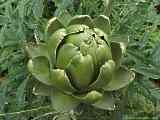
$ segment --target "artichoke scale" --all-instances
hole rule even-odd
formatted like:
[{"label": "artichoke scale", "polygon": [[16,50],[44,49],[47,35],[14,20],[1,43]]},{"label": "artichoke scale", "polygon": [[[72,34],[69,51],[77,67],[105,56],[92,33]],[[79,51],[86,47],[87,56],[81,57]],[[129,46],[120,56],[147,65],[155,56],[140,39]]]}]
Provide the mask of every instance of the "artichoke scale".
[{"label": "artichoke scale", "polygon": [[105,64],[101,66],[99,74],[97,80],[93,82],[90,86],[90,88],[95,89],[96,88],[97,89],[101,89],[109,83],[113,76],[113,75],[115,68],[115,64],[113,60],[107,60],[109,61],[105,62]]},{"label": "artichoke scale", "polygon": [[81,33],[72,34],[68,35],[65,39],[66,44],[67,43],[71,43],[76,46],[79,47],[82,42],[87,41],[91,38],[90,37],[86,32],[79,32]]},{"label": "artichoke scale", "polygon": [[79,24],[74,24],[76,25],[71,25],[66,28],[68,36],[69,35],[70,35],[83,32],[87,29],[89,29],[89,27],[85,25]]},{"label": "artichoke scale", "polygon": [[49,53],[52,59],[52,61],[53,67],[56,63],[56,53],[58,46],[62,43],[64,38],[66,35],[66,30],[64,29],[60,29],[56,31],[49,37],[49,38],[47,42],[47,48],[48,46]]},{"label": "artichoke scale", "polygon": [[87,88],[92,80],[93,79],[94,71],[94,65],[92,57],[89,55],[83,56],[81,53],[80,55],[76,55],[75,58],[74,56],[70,63],[67,67],[66,69],[68,74],[69,74],[71,80],[75,86],[77,88],[81,90],[83,90],[87,89]]},{"label": "artichoke scale", "polygon": [[78,52],[78,47],[77,47],[74,45],[70,43],[66,43],[68,44],[65,44],[61,47],[57,53],[56,66],[56,67],[61,69],[65,69],[70,62],[72,58],[76,55],[80,54],[79,50]]},{"label": "artichoke scale", "polygon": [[76,90],[72,85],[70,82],[70,81],[67,75],[64,70],[58,69],[52,69],[51,72],[51,76],[50,83],[56,88],[64,92],[64,93],[68,93],[69,94],[76,91]]},{"label": "artichoke scale", "polygon": [[33,76],[41,82],[47,85],[50,85],[50,65],[48,59],[45,57],[40,56],[42,57],[37,57],[33,59],[30,59],[27,66],[28,68],[28,69]]},{"label": "artichoke scale", "polygon": [[120,89],[126,86],[133,81],[135,77],[135,73],[131,71],[124,67],[120,67],[119,69],[114,72],[112,79],[104,88],[105,91],[112,91]]}]

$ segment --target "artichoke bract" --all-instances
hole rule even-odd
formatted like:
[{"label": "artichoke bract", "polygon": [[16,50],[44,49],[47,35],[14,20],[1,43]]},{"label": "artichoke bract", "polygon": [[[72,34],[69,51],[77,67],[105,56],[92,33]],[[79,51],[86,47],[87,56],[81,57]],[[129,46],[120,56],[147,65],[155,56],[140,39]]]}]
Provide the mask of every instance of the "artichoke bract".
[{"label": "artichoke bract", "polygon": [[134,73],[125,67],[121,65],[121,60],[125,51],[126,47],[125,43],[121,41],[116,41],[109,39],[111,28],[109,18],[103,15],[98,16],[96,19],[91,19],[91,17],[87,15],[80,15],[72,18],[66,28],[62,23],[55,17],[50,20],[47,25],[45,32],[45,42],[34,45],[28,45],[26,49],[30,57],[28,64],[28,68],[30,72],[38,81],[34,88],[34,93],[38,95],[50,96],[51,98],[52,106],[58,111],[67,111],[73,109],[78,105],[82,103],[90,104],[98,108],[109,110],[113,110],[115,106],[114,103],[114,98],[111,91],[115,91],[124,87],[134,80]]}]

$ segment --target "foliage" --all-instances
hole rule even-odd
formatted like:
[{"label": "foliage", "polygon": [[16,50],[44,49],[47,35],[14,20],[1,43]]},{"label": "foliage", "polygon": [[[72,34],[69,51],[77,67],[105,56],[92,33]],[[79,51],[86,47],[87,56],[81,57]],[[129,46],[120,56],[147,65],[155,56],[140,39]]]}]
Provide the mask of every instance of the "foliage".
[{"label": "foliage", "polygon": [[[16,120],[27,120],[35,118],[40,120],[47,119],[51,119],[52,115],[57,115],[57,113],[53,113],[51,109],[43,106],[48,105],[49,101],[47,97],[37,97],[32,94],[32,90],[34,83],[34,78],[31,77],[26,68],[26,63],[28,59],[24,50],[25,43],[30,41],[35,42],[43,40],[44,25],[46,27],[46,21],[53,16],[57,16],[66,19],[71,15],[72,16],[78,14],[88,14],[94,17],[102,13],[104,9],[104,3],[100,0],[81,0],[83,1],[77,0],[38,0],[0,0],[0,85],[0,114],[0,119],[5,120],[15,119]],[[130,86],[126,96],[128,98],[122,98],[123,103],[128,103],[126,104],[122,104],[120,111],[124,118],[131,117],[136,120],[136,117],[151,117],[148,119],[151,119],[158,116],[160,103],[159,104],[160,94],[159,86],[158,86],[160,75],[159,71],[160,51],[160,31],[159,26],[160,15],[155,7],[160,4],[160,0],[117,0],[112,2],[113,7],[111,16],[112,32],[117,34],[124,33],[128,34],[130,37],[130,42],[126,56],[123,62],[129,66],[127,67],[133,68],[136,73],[136,81]],[[106,112],[95,109],[93,109],[89,106],[85,108],[85,114],[81,115],[81,107],[78,113],[78,119],[83,120],[98,119],[94,116],[99,116],[98,118],[102,120],[107,120]],[[11,112],[18,112],[19,113],[9,114],[4,114]],[[66,12],[68,17],[63,17]],[[148,108],[152,108],[149,112]],[[108,111],[107,114],[109,116]]]}]

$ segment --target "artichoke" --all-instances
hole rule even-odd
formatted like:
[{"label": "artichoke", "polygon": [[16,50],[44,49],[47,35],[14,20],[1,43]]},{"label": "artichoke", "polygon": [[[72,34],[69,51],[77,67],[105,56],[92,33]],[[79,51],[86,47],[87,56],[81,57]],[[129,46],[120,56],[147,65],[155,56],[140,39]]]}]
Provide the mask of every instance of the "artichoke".
[{"label": "artichoke", "polygon": [[109,18],[103,15],[98,16],[94,21],[90,16],[86,15],[80,15],[72,18],[66,28],[56,17],[50,19],[45,30],[45,42],[34,45],[27,45],[26,49],[30,57],[28,64],[28,68],[30,73],[38,80],[34,88],[34,93],[38,95],[50,96],[52,104],[55,110],[60,111],[68,111],[74,108],[81,103],[89,104],[95,107],[107,110],[113,110],[115,106],[114,103],[114,97],[111,92],[124,87],[134,80],[135,74],[129,70],[125,67],[121,65],[121,60],[126,48],[126,44],[122,42],[109,39],[111,28]]}]

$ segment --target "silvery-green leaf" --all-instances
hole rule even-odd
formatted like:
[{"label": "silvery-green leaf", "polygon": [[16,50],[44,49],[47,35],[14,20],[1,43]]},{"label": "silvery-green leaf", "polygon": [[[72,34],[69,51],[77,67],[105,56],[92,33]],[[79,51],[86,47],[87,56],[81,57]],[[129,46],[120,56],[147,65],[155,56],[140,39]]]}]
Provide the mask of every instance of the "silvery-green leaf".
[{"label": "silvery-green leaf", "polygon": [[59,49],[56,62],[56,67],[60,68],[61,69],[65,69],[66,67],[74,56],[81,53],[78,51],[78,47],[77,47],[70,43],[66,43],[68,44],[65,44]]},{"label": "silvery-green leaf", "polygon": [[87,15],[78,15],[74,17],[73,17],[69,23],[69,25],[82,24],[87,26],[91,28],[93,28],[93,22],[91,17]]},{"label": "silvery-green leaf", "polygon": [[123,67],[121,67],[117,70],[116,70],[113,76],[111,81],[105,86],[104,90],[108,91],[112,91],[117,90],[126,86],[133,81],[135,77],[135,73]]},{"label": "silvery-green leaf", "polygon": [[110,16],[111,12],[112,0],[103,0],[105,8],[105,12],[104,10],[105,14],[105,15]]},{"label": "silvery-green leaf", "polygon": [[76,55],[72,60],[68,66],[67,68],[67,72],[70,76],[71,79],[73,83],[76,87],[77,88],[82,89],[82,90],[86,88],[89,85],[93,78],[94,72],[94,66],[93,61],[91,56],[89,55],[84,56],[80,54],[81,55]]},{"label": "silvery-green leaf", "polygon": [[64,70],[58,69],[55,69],[51,70],[51,76],[50,83],[58,89],[59,89],[65,92],[74,92],[75,90],[71,84],[69,79],[66,74]]},{"label": "silvery-green leaf", "polygon": [[0,25],[2,25],[7,24],[9,20],[8,17],[1,15],[0,16]]},{"label": "silvery-green leaf", "polygon": [[92,83],[90,87],[93,88],[102,88],[108,84],[112,78],[114,70],[115,70],[115,64],[113,60],[108,60],[105,64],[101,66],[100,71],[100,72],[96,81]]},{"label": "silvery-green leaf", "polygon": [[103,15],[98,16],[95,20],[94,19],[95,28],[97,28],[103,31],[104,33],[109,34],[110,34],[111,30],[111,27],[109,18]]},{"label": "silvery-green leaf", "polygon": [[105,92],[101,100],[97,101],[96,103],[92,104],[94,107],[106,110],[114,110],[115,108],[115,101],[111,93]]},{"label": "silvery-green leaf", "polygon": [[52,106],[56,111],[63,112],[67,112],[73,109],[79,105],[79,100],[75,99],[73,96],[67,95],[59,91],[55,90],[51,96],[51,100]]},{"label": "silvery-green leaf", "polygon": [[40,56],[42,57],[37,57],[33,59],[30,59],[28,63],[28,68],[32,75],[41,82],[47,85],[50,85],[50,67],[48,59],[45,57],[44,57]]},{"label": "silvery-green leaf", "polygon": [[53,86],[49,86],[44,84],[40,82],[36,82],[36,83],[33,88],[33,94],[43,96],[50,96],[54,91],[54,90]]},{"label": "silvery-green leaf", "polygon": [[61,23],[63,23],[63,24],[66,28],[68,24],[72,18],[71,14],[66,10],[61,10],[60,14],[57,15],[57,16]]},{"label": "silvery-green leaf", "polygon": [[46,27],[45,32],[45,37],[47,38],[51,36],[49,35],[51,35],[56,31],[61,28],[65,28],[64,27],[58,19],[57,17],[52,17],[54,18],[50,19]]}]

